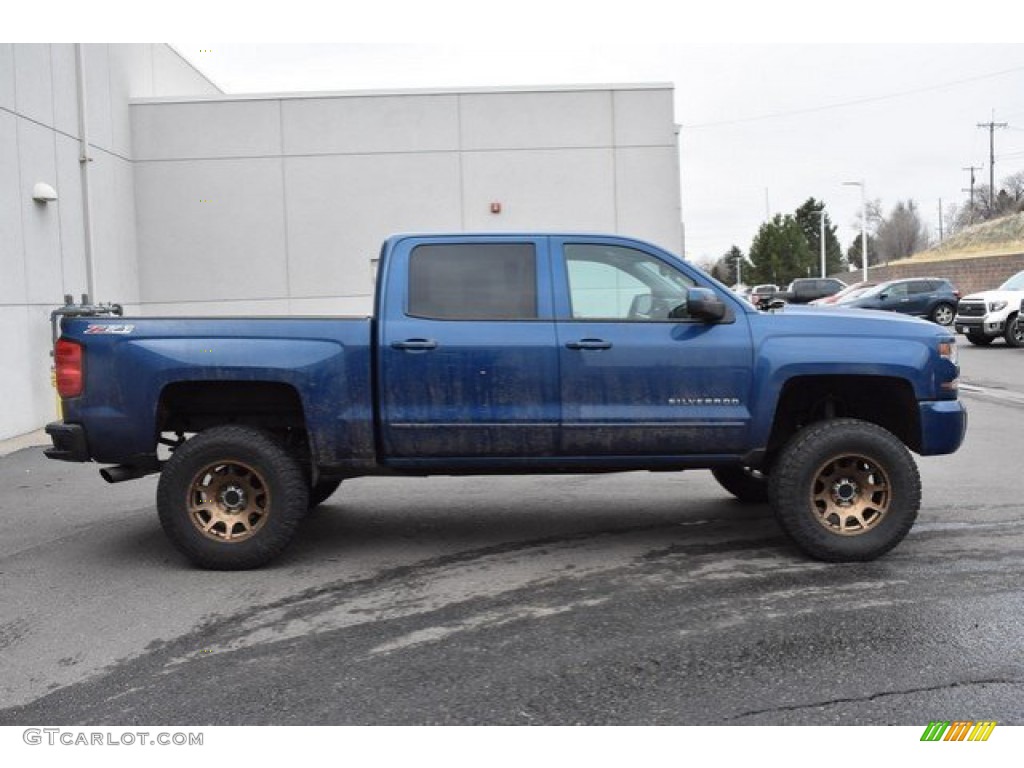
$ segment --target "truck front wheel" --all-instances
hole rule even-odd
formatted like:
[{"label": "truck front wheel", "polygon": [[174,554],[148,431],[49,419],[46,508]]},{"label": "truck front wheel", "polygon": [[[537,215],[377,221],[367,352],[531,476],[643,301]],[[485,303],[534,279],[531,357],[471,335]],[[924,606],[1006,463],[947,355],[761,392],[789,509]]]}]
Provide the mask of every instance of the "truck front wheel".
[{"label": "truck front wheel", "polygon": [[161,525],[173,544],[194,563],[207,569],[236,570],[259,567],[277,556],[291,540],[299,522],[306,513],[309,489],[302,470],[296,459],[268,434],[253,428],[238,426],[222,426],[209,429],[197,435],[176,450],[164,466],[158,485],[157,504]]},{"label": "truck front wheel", "polygon": [[1024,346],[1024,325],[1021,321],[1018,314],[1014,314],[1007,319],[1004,334],[1004,339],[1007,345],[1011,347],[1019,347]]},{"label": "truck front wheel", "polygon": [[816,559],[837,562],[872,560],[892,549],[907,535],[915,520],[920,506],[921,490],[919,474],[911,454],[897,437],[879,426],[859,420],[843,418],[814,423],[798,433],[781,452],[770,476],[775,512],[781,527],[800,549]]}]

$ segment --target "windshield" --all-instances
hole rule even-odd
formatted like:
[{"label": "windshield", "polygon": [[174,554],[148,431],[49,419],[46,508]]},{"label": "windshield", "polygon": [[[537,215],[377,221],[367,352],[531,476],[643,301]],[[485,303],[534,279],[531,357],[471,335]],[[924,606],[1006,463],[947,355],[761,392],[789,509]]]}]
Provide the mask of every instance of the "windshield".
[{"label": "windshield", "polygon": [[1000,290],[1024,290],[1024,271],[1021,271],[1010,278],[1000,286]]}]

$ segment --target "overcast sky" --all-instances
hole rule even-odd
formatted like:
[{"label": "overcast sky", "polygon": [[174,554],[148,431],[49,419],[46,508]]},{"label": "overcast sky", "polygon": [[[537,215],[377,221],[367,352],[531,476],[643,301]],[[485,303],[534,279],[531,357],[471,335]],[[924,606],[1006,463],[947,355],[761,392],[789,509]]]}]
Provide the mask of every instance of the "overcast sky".
[{"label": "overcast sky", "polygon": [[549,44],[541,46],[291,45],[226,45],[207,43],[175,43],[176,48],[228,93],[520,85],[668,82],[675,86],[675,117],[680,126],[681,178],[687,256],[698,261],[717,258],[734,243],[746,251],[767,212],[791,212],[810,195],[824,200],[845,249],[854,236],[860,191],[840,182],[864,179],[869,199],[880,198],[886,211],[899,200],[915,199],[933,235],[938,235],[938,204],[965,200],[969,177],[963,166],[979,166],[978,183],[988,180],[988,132],[976,126],[993,118],[1010,126],[996,131],[996,179],[1024,169],[1024,45],[854,44],[810,45],[601,45],[588,48]]}]

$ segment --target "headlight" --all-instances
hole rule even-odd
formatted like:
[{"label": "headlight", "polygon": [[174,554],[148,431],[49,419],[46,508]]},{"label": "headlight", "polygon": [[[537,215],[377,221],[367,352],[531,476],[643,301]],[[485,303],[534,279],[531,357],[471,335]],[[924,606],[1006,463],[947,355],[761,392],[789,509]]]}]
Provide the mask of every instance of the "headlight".
[{"label": "headlight", "polygon": [[1008,302],[1004,301],[996,301],[989,304],[989,311],[993,312],[1000,311],[1006,308]]},{"label": "headlight", "polygon": [[947,340],[939,343],[939,353],[941,357],[950,361],[955,365],[958,365],[958,350],[955,340]]},{"label": "headlight", "polygon": [[954,367],[952,378],[946,381],[939,381],[940,389],[945,392],[950,396],[955,398],[958,387],[959,372],[958,359],[958,349],[954,338],[939,342],[938,350],[941,358],[945,359],[951,362]]}]

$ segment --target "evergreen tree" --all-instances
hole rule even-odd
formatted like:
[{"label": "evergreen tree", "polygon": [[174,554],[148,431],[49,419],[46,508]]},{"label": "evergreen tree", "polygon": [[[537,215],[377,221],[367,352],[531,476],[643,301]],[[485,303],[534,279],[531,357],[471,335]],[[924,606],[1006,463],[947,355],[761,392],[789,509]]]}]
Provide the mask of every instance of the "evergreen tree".
[{"label": "evergreen tree", "polygon": [[[820,212],[825,210],[825,203],[810,197],[795,211],[795,218],[800,225],[808,244],[811,255],[817,265],[811,272],[816,275],[820,274],[821,235]],[[843,261],[841,245],[836,235],[837,226],[832,224],[827,212],[824,216],[825,224],[825,250],[826,274],[834,274],[845,270]]]},{"label": "evergreen tree", "polygon": [[[846,259],[851,269],[862,269],[862,257],[861,236],[859,232],[847,251]],[[868,267],[879,264],[876,239],[869,234],[867,237]]]},{"label": "evergreen tree", "polygon": [[800,225],[793,215],[776,214],[771,221],[762,224],[750,247],[749,259],[752,264],[750,277],[745,281],[749,284],[760,283],[772,283],[783,287],[796,277],[804,277],[815,274],[813,267],[813,258],[806,238]]},{"label": "evergreen tree", "polygon": [[716,263],[711,273],[714,277],[729,286],[733,286],[742,281],[749,285],[749,274],[750,264],[744,258],[742,250],[734,244]]}]

